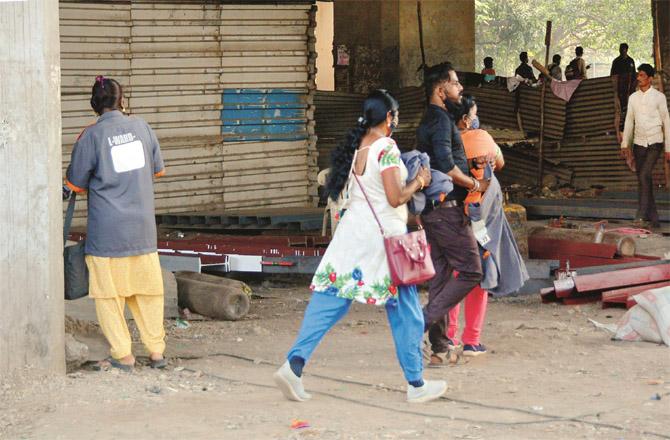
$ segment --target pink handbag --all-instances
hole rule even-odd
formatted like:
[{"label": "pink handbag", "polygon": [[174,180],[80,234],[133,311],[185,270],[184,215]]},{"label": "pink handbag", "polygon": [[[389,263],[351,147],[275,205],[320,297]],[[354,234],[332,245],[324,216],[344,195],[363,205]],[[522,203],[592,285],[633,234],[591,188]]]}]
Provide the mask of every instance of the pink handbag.
[{"label": "pink handbag", "polygon": [[427,242],[425,231],[419,222],[419,230],[401,235],[387,237],[374,209],[357,175],[353,174],[370,208],[382,234],[392,281],[396,285],[412,285],[422,283],[432,278],[435,274],[434,266],[430,254],[430,246]]}]

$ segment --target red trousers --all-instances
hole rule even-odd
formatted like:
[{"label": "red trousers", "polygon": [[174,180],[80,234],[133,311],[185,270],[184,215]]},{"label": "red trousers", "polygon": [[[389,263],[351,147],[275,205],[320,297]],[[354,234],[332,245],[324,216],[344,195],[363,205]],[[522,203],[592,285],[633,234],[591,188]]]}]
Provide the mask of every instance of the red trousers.
[{"label": "red trousers", "polygon": [[[464,303],[465,325],[461,339],[464,345],[478,345],[480,342],[480,337],[485,318],[488,297],[488,293],[478,285],[468,293],[463,302]],[[456,344],[458,344],[456,337],[458,331],[460,303],[452,308],[448,314],[448,324],[446,336]]]}]

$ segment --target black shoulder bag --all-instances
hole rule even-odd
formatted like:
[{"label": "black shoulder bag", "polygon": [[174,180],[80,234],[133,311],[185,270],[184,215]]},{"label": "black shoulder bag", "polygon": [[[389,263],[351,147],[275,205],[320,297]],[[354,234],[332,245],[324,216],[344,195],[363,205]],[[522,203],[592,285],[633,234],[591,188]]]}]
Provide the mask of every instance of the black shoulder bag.
[{"label": "black shoulder bag", "polygon": [[64,223],[63,233],[64,253],[64,296],[66,300],[73,300],[81,298],[88,295],[88,280],[89,276],[87,267],[85,261],[85,241],[83,240],[72,246],[67,246],[66,245],[73,216],[76,197],[76,193],[73,192],[69,200]]}]

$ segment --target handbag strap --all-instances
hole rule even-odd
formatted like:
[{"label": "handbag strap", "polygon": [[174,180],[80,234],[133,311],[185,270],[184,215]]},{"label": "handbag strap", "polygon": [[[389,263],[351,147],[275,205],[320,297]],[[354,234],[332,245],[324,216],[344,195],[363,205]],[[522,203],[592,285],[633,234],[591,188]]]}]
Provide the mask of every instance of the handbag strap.
[{"label": "handbag strap", "polygon": [[369,206],[378,225],[381,233],[385,238],[385,233],[382,225],[373,207],[363,186],[360,181],[360,180],[355,172],[352,173],[356,180]]},{"label": "handbag strap", "polygon": [[63,231],[63,242],[64,248],[68,238],[72,220],[73,219],[75,203],[76,199],[76,192],[73,191],[69,199],[66,215],[64,222]]}]

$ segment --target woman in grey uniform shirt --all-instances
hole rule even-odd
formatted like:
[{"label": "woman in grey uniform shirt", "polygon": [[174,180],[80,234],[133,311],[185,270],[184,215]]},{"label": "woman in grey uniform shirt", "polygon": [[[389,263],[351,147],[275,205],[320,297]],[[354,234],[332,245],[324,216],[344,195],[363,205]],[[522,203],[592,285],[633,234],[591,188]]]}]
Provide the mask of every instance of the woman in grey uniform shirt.
[{"label": "woman in grey uniform shirt", "polygon": [[83,130],[74,146],[66,183],[75,192],[88,192],[88,220],[85,252],[89,275],[89,296],[95,299],[97,316],[102,330],[111,347],[111,356],[99,365],[103,368],[115,367],[130,372],[136,362],[131,350],[131,339],[124,316],[125,304],[130,308],[154,368],[163,368],[167,365],[163,355],[165,347],[163,321],[163,290],[162,275],[157,252],[157,237],[154,212],[153,178],[164,174],[164,166],[157,137],[147,123],[139,118],[126,116],[120,111],[123,107],[123,91],[121,85],[115,80],[98,76],[92,88],[91,106],[99,117],[96,123]]}]

